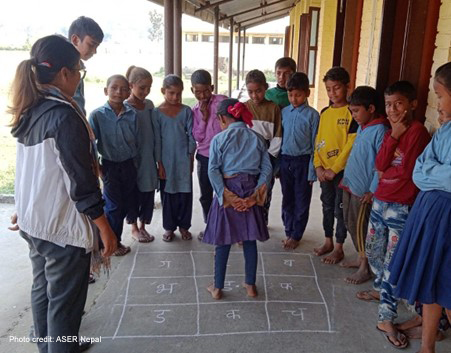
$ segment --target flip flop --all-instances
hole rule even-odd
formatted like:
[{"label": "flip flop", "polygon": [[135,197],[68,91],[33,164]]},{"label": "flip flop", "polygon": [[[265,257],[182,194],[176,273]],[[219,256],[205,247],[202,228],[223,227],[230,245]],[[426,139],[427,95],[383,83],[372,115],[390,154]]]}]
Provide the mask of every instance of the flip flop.
[{"label": "flip flop", "polygon": [[113,254],[113,256],[123,256],[127,254],[131,251],[131,248],[127,246],[125,246],[121,244],[120,243],[117,249]]},{"label": "flip flop", "polygon": [[[397,349],[405,349],[408,345],[409,343],[407,338],[404,334],[397,330],[389,332],[383,330],[376,326],[376,328],[386,339],[391,345],[393,347]],[[405,341],[405,343],[400,345],[396,345],[395,343],[390,340],[390,337],[394,337],[400,344],[401,342],[401,338],[404,337]]]},{"label": "flip flop", "polygon": [[175,236],[174,232],[172,231],[166,231],[163,235],[163,241],[168,242],[172,242],[174,240]]},{"label": "flip flop", "polygon": [[179,230],[181,234],[182,240],[190,240],[192,239],[192,235],[187,229],[179,228]]},{"label": "flip flop", "polygon": [[368,302],[372,302],[379,303],[380,299],[377,297],[371,294],[372,290],[367,290],[363,291],[360,291],[356,293],[356,298],[360,300]]}]

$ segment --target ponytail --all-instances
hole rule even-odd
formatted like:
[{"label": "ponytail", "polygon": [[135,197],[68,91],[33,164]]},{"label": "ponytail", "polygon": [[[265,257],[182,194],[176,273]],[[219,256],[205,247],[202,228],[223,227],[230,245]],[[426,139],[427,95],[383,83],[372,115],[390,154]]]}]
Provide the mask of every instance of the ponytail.
[{"label": "ponytail", "polygon": [[12,96],[12,103],[10,107],[8,107],[8,113],[12,114],[10,126],[15,128],[19,123],[21,115],[28,109],[33,106],[43,97],[43,93],[39,89],[36,81],[35,68],[33,63],[34,59],[28,59],[21,62],[17,68],[15,78],[12,84],[11,90]]}]

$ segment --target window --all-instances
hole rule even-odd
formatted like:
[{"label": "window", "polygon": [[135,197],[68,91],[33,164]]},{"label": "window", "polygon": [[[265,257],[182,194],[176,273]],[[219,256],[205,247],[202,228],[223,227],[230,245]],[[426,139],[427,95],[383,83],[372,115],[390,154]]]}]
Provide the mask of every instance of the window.
[{"label": "window", "polygon": [[222,43],[229,43],[229,36],[227,35],[220,35],[219,38],[219,42]]},{"label": "window", "polygon": [[214,37],[213,35],[209,35],[203,34],[202,37],[202,42],[209,42],[213,43],[214,41]]},{"label": "window", "polygon": [[274,45],[283,45],[283,38],[281,37],[274,37],[270,36],[269,39],[269,44]]},{"label": "window", "polygon": [[314,88],[316,66],[316,62],[318,47],[318,37],[319,17],[319,13],[320,9],[315,7],[311,7],[309,11],[310,19],[310,34],[308,58],[308,66],[307,73],[309,78],[310,86]]},{"label": "window", "polygon": [[265,44],[265,37],[254,37],[256,36],[252,37],[252,44]]},{"label": "window", "polygon": [[185,34],[185,41],[188,42],[198,42],[198,38],[199,38],[198,34],[187,34],[189,33]]}]

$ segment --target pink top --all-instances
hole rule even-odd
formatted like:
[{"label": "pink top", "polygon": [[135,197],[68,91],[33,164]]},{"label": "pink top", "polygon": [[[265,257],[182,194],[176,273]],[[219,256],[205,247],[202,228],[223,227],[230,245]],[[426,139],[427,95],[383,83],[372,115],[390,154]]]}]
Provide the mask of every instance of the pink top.
[{"label": "pink top", "polygon": [[192,108],[193,114],[193,129],[192,133],[197,143],[197,152],[201,155],[205,157],[209,157],[210,143],[213,137],[221,131],[220,125],[216,115],[219,103],[229,97],[222,95],[218,95],[212,94],[212,95],[208,104],[209,113],[209,117],[207,122],[204,121],[202,111],[201,113],[199,102]]}]

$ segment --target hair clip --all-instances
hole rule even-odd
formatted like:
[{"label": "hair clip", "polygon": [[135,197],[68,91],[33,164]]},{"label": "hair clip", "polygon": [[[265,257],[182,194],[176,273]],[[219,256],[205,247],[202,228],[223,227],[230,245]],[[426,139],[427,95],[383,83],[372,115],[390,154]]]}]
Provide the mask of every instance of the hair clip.
[{"label": "hair clip", "polygon": [[52,66],[49,62],[45,61],[40,63],[39,62],[38,66],[44,66],[48,68],[51,68]]}]

